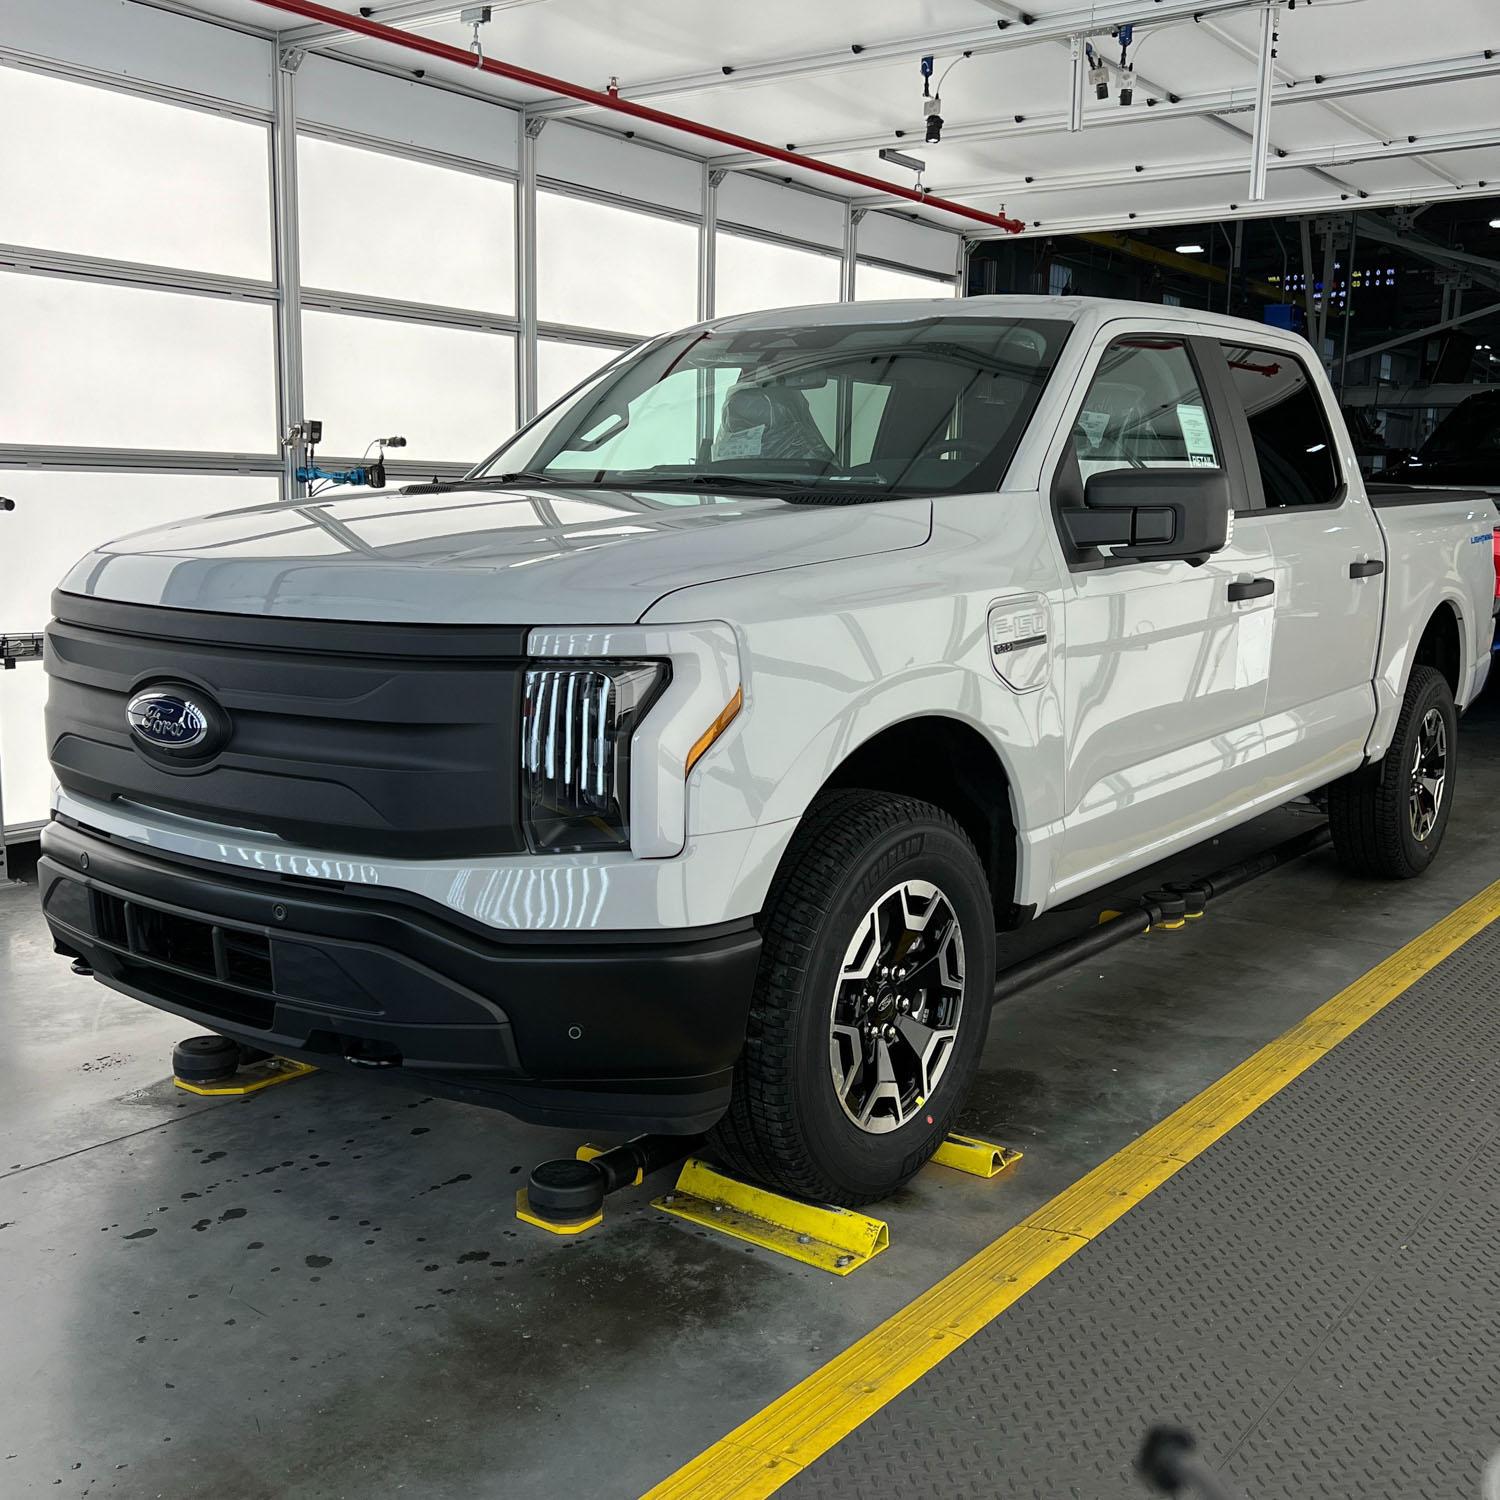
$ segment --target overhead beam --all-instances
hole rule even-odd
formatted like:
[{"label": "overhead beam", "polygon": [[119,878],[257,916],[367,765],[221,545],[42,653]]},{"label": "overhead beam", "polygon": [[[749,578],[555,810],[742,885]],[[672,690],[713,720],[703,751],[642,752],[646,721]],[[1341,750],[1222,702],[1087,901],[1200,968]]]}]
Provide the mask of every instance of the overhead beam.
[{"label": "overhead beam", "polygon": [[[1207,161],[1162,162],[1090,172],[957,183],[943,188],[949,196],[981,197],[992,196],[1028,198],[1043,193],[1089,190],[1158,181],[1177,181],[1238,175],[1245,170],[1244,158],[1238,156]],[[1416,156],[1422,154],[1500,147],[1500,126],[1483,130],[1447,133],[1383,141],[1350,143],[1277,152],[1267,164],[1273,170],[1307,170]],[[895,206],[901,201],[876,197],[857,200],[865,206],[877,208]]]},{"label": "overhead beam", "polygon": [[1143,228],[1192,226],[1241,219],[1281,217],[1450,202],[1493,197],[1496,193],[1495,181],[1463,182],[1456,188],[1437,186],[1370,193],[1366,199],[1355,200],[1352,194],[1328,194],[1254,203],[1237,201],[1215,202],[1146,212],[1125,210],[1027,222],[1020,236],[983,231],[969,234],[972,240],[1085,234],[1113,230],[1132,232]]},{"label": "overhead beam", "polygon": [[[1111,233],[1079,234],[1079,239],[1157,266],[1219,285],[1227,284],[1229,273],[1226,267],[1211,265],[1201,258],[1185,255],[1123,234]],[[1268,283],[1252,281],[1248,284],[1257,292],[1268,297],[1277,293]]]},{"label": "overhead beam", "polygon": [[1399,335],[1388,340],[1351,352],[1347,357],[1346,363],[1364,359],[1414,341],[1487,317],[1500,315],[1500,301],[1450,317],[1420,329]]},{"label": "overhead beam", "polygon": [[1416,230],[1401,230],[1387,221],[1370,214],[1362,214],[1357,218],[1360,237],[1400,248],[1403,252],[1439,264],[1473,267],[1475,279],[1500,290],[1500,260],[1483,256],[1445,245]]},{"label": "overhead beam", "polygon": [[[366,19],[389,25],[413,25],[442,20],[456,20],[466,7],[462,0],[393,0],[387,4],[362,7],[361,14]],[[284,47],[302,48],[331,46],[358,39],[360,32],[331,23],[318,23],[282,31],[277,36]],[[508,10],[543,2],[543,0],[488,0],[492,10]]]},{"label": "overhead beam", "polygon": [[[1276,105],[1334,101],[1375,92],[1500,76],[1500,50],[1487,59],[1479,53],[1287,82],[1272,88]],[[1137,76],[1137,103],[1129,109],[1114,107],[1089,113],[1088,130],[1208,116],[1227,116],[1252,110],[1254,101],[1252,90],[1241,88],[1181,96],[1179,103],[1164,89],[1150,88]],[[1017,117],[1011,114],[969,122],[953,121],[944,125],[944,142],[971,142],[1021,138],[1054,134],[1069,129],[1068,111],[1054,111]],[[918,127],[906,131],[896,129],[798,143],[797,149],[811,155],[834,156],[908,143]],[[763,158],[742,154],[716,158],[714,165],[732,168],[751,166]],[[1143,95],[1161,99],[1157,105],[1145,105]]]},{"label": "overhead beam", "polygon": [[[848,45],[768,60],[736,64],[622,84],[621,95],[638,100],[816,75],[891,61],[913,61],[925,54],[991,53],[1041,42],[1064,40],[1078,34],[1105,35],[1112,26],[1140,22],[1139,0],[1101,0],[1095,4],[1074,5],[1026,24],[1003,15],[991,25],[946,32],[924,32],[866,44],[853,39]],[[1254,8],[1266,0],[1159,0],[1150,14],[1151,27]],[[536,115],[547,117],[576,113],[580,105],[560,96],[531,106]]]},{"label": "overhead beam", "polygon": [[[871,191],[894,194],[921,206],[989,227],[1016,232],[1023,226],[1009,217],[930,195],[842,166],[809,158],[698,120],[668,112],[498,58],[474,54],[450,43],[336,10],[318,0],[254,0],[262,6],[302,17],[309,22],[343,25],[369,39],[500,78],[536,91],[568,97],[654,126],[743,151],[753,151],[793,167]],[[296,49],[282,48],[283,59],[289,59],[302,56]]]},{"label": "overhead beam", "polygon": [[[1210,19],[1204,19],[1201,23],[1202,30],[1221,44],[1241,57],[1260,64],[1264,58],[1262,51],[1243,42],[1221,24]],[[1381,129],[1338,102],[1332,100],[1326,104],[1329,111],[1358,131],[1372,137],[1378,137],[1383,133]],[[1418,158],[1424,168],[1452,186],[1457,184],[1457,180],[1430,162]],[[1272,75],[1276,81],[1286,84],[1294,82],[1289,72],[1276,64],[1273,57],[1271,64]],[[1251,197],[1260,196],[1252,192]]]},{"label": "overhead beam", "polygon": [[1407,407],[1452,407],[1486,388],[1473,382],[1395,386],[1388,382],[1375,382],[1346,388],[1342,397],[1342,404],[1353,407],[1374,406],[1395,409]]}]

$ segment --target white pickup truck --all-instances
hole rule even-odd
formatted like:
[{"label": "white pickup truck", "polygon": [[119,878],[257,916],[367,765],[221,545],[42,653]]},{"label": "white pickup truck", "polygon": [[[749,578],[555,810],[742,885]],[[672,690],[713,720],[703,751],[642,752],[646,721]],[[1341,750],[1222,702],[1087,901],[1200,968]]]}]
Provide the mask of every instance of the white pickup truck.
[{"label": "white pickup truck", "polygon": [[916,1171],[943,1138],[975,1071],[1008,930],[1302,793],[1325,798],[1338,857],[1371,877],[1420,874],[1441,842],[1456,779],[1456,713],[1482,688],[1491,656],[1495,506],[1484,494],[1366,491],[1325,376],[1306,342],[1270,328],[1174,308],[1073,299],[983,298],[800,309],[717,320],[647,342],[577,388],[460,481],[250,509],[146,532],[90,553],[61,583],[47,640],[49,742],[58,787],[41,868],[42,899],[59,951],[83,959],[104,983],[245,1044],[329,1066],[345,1063],[547,1124],[711,1135],[708,1148],[737,1170],[817,1200],[853,1204],[885,1194]]}]

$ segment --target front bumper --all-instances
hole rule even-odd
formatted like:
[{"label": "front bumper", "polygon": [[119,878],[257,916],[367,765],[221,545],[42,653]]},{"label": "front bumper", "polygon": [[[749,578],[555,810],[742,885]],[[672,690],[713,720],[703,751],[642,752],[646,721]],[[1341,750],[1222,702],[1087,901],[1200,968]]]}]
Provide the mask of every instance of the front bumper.
[{"label": "front bumper", "polygon": [[496,933],[453,920],[414,896],[306,878],[230,872],[201,863],[147,856],[101,835],[56,821],[43,831],[38,876],[44,911],[59,951],[83,957],[107,986],[251,1045],[326,1067],[353,1067],[408,1086],[494,1107],[537,1123],[590,1129],[697,1133],[711,1126],[727,1105],[732,1067],[742,1045],[761,942],[750,920],[707,929],[626,934]]}]

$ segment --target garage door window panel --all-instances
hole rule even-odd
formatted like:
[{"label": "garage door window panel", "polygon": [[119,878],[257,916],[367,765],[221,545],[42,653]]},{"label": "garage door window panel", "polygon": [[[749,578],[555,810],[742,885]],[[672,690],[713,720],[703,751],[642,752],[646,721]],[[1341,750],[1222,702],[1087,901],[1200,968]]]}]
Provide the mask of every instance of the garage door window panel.
[{"label": "garage door window panel", "polygon": [[698,233],[696,226],[654,215],[586,201],[555,191],[537,193],[537,292],[539,317],[543,322],[579,328],[648,335],[691,322],[696,317]]},{"label": "garage door window panel", "polygon": [[716,237],[715,314],[720,317],[773,308],[832,302],[840,300],[841,264],[836,257],[722,231]]},{"label": "garage door window panel", "polygon": [[496,431],[515,427],[515,341],[512,336],[394,319],[307,311],[302,318],[307,413],[323,423],[323,456],[357,458],[378,435],[401,434],[409,440],[402,459],[467,462],[479,458]]},{"label": "garage door window panel", "polygon": [[855,277],[855,301],[913,299],[954,297],[955,290],[952,278],[937,278],[866,261],[857,261]]},{"label": "garage door window panel", "polygon": [[1344,488],[1335,448],[1322,403],[1301,361],[1285,352],[1224,343],[1223,348],[1235,399],[1243,410],[1266,507],[1271,510],[1331,506],[1342,502]]},{"label": "garage door window panel", "polygon": [[26,356],[0,359],[0,442],[42,445],[271,454],[276,451],[275,350],[272,306],[265,302],[121,286],[71,278],[0,272],[0,320],[9,348]]},{"label": "garage door window panel", "polygon": [[268,129],[262,124],[10,67],[0,69],[0,241],[71,254],[263,281],[272,277]]},{"label": "garage door window panel", "polygon": [[302,282],[307,287],[506,315],[515,311],[515,192],[509,181],[304,135],[298,139],[298,207]]}]

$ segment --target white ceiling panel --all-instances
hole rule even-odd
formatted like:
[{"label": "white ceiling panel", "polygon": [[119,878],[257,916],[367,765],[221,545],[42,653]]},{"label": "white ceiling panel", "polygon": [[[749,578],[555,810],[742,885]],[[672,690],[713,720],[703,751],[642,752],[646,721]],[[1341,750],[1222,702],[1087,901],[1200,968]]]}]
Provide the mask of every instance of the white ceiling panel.
[{"label": "white ceiling panel", "polygon": [[[1392,135],[1417,134],[1500,126],[1500,78],[1488,77],[1430,87],[1405,89],[1375,96],[1368,101],[1369,114],[1382,121]],[[1495,39],[1500,51],[1500,38]]]},{"label": "white ceiling panel", "polygon": [[[1075,228],[1080,217],[1095,216],[1099,223],[1112,226],[1128,222],[1132,214],[1145,219],[1168,210],[1186,222],[1209,221],[1224,216],[1231,202],[1244,202],[1244,191],[1224,180],[1185,179],[1151,184],[1145,189],[1123,183],[1117,187],[1093,188],[1085,194],[1038,194],[1031,197],[1013,196],[1006,199],[1006,211],[1024,219],[1029,229],[1051,230],[1064,223]],[[1294,201],[1319,192],[1321,185],[1310,173],[1289,170],[1271,177],[1267,195],[1271,212],[1278,201]],[[1080,215],[1080,204],[1086,202],[1086,215]]]},{"label": "white ceiling panel", "polygon": [[[1289,10],[1283,5],[1279,30],[1279,60],[1284,72],[1299,77],[1380,66],[1391,62],[1475,50],[1487,26],[1493,40],[1494,8],[1483,0],[1433,0],[1419,5],[1410,0],[1316,0]],[[1215,27],[1229,33],[1250,48],[1258,44],[1259,20],[1247,14],[1214,21]]]},{"label": "white ceiling panel", "polygon": [[1464,181],[1485,181],[1500,196],[1500,145],[1486,149],[1448,153],[1435,159],[1445,170]]}]

